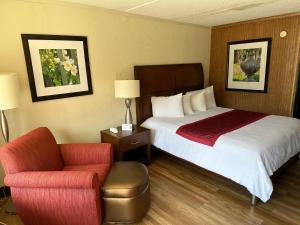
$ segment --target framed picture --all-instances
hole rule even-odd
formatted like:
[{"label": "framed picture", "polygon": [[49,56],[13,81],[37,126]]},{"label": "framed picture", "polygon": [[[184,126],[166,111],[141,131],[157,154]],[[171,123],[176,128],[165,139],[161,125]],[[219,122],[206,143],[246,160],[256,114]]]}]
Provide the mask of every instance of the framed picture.
[{"label": "framed picture", "polygon": [[269,66],[271,44],[272,38],[265,38],[263,39],[247,40],[245,41],[229,42],[227,48],[227,58],[228,62],[227,67],[227,71],[226,90],[240,91],[263,92],[267,93],[267,86]]},{"label": "framed picture", "polygon": [[93,94],[92,87],[90,70],[88,53],[87,38],[80,36],[41,35],[35,34],[21,34],[28,74],[32,100],[33,102],[54,99]]}]

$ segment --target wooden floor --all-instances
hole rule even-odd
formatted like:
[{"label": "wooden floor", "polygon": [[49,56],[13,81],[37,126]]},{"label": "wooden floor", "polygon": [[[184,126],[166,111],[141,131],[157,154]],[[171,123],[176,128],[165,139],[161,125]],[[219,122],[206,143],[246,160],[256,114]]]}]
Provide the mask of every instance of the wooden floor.
[{"label": "wooden floor", "polygon": [[[250,194],[240,186],[224,178],[206,171],[163,154],[156,158],[149,168],[151,184],[151,207],[148,213],[142,221],[136,225],[189,225],[214,224],[243,225],[266,224],[270,225],[281,224],[285,225],[292,224],[300,224],[300,160],[288,167],[274,182],[274,191],[271,199],[266,204],[259,202],[255,208],[249,205]],[[2,210],[0,213],[0,220],[10,225],[23,225],[17,216],[6,215]]]}]

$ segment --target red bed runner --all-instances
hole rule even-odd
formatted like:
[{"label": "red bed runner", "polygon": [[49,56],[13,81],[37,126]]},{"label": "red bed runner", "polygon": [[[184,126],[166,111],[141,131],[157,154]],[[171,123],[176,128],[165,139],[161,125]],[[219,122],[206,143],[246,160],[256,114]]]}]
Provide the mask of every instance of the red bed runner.
[{"label": "red bed runner", "polygon": [[246,111],[240,110],[233,110],[228,112],[227,112],[201,120],[188,124],[182,126],[177,129],[176,133],[179,135],[192,141],[211,146],[213,146],[219,137],[224,134],[240,128],[256,121],[267,116],[267,114]]}]

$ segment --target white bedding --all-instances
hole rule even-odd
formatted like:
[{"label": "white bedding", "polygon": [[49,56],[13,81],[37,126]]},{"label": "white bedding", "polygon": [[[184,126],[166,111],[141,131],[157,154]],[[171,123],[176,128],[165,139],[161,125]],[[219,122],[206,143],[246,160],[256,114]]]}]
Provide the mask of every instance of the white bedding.
[{"label": "white bedding", "polygon": [[231,110],[231,109],[216,107],[209,110],[180,118],[156,118],[152,117],[146,120],[141,126],[151,129],[152,143],[155,146],[169,153],[193,163],[199,166],[226,177],[246,187],[250,193],[256,196],[265,202],[270,198],[273,190],[273,186],[270,177],[274,172],[292,157],[300,151],[300,121],[297,119],[286,117],[271,115],[257,121],[234,131],[224,134],[218,139],[213,147],[197,143],[184,138],[176,134],[176,130],[183,125],[189,123]]}]

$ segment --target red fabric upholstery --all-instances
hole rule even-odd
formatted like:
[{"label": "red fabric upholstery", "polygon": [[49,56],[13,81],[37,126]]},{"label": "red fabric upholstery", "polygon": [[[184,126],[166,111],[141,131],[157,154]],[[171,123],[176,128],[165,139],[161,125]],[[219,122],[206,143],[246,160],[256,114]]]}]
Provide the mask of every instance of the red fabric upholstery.
[{"label": "red fabric upholstery", "polygon": [[[11,187],[38,188],[98,188],[99,186],[98,177],[94,171],[90,170],[92,172],[81,171],[78,170],[74,171],[53,171],[47,172],[49,171],[37,172],[23,172],[11,175],[11,174],[6,175],[5,180],[6,185]],[[107,172],[109,169],[107,165]]]},{"label": "red fabric upholstery", "polygon": [[6,173],[5,184],[11,187],[12,198],[17,211],[22,220],[25,225],[98,225],[102,223],[100,196],[100,188],[104,181],[112,165],[112,148],[110,144],[75,144],[57,145],[53,136],[47,128],[38,128],[4,146],[0,151],[0,158]]},{"label": "red fabric upholstery", "polygon": [[13,202],[16,208],[18,215],[20,215],[24,225],[100,225],[102,220],[101,217],[101,211],[100,204],[99,189],[84,189],[62,188],[21,188],[11,187],[11,193],[13,197]]},{"label": "red fabric upholstery", "polygon": [[85,171],[96,172],[98,176],[98,181],[100,185],[101,186],[102,186],[104,182],[106,177],[108,174],[110,170],[110,164],[93,164],[89,165],[85,165],[73,166],[68,166],[64,167],[63,171]]},{"label": "red fabric upholstery", "polygon": [[112,158],[113,160],[112,151],[112,145],[107,143],[104,143],[100,145],[98,144],[63,144],[59,145],[61,153],[64,163],[64,165],[79,165],[103,163],[104,164],[112,164]]},{"label": "red fabric upholstery", "polygon": [[6,174],[16,173],[26,171],[42,171],[61,170],[63,167],[63,165],[59,151],[59,147],[57,145],[54,137],[51,133],[47,128],[43,127],[34,130],[10,142],[9,144],[5,145],[1,151],[2,158],[1,160]]}]

